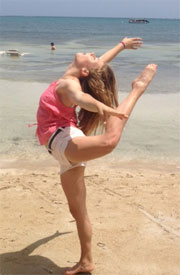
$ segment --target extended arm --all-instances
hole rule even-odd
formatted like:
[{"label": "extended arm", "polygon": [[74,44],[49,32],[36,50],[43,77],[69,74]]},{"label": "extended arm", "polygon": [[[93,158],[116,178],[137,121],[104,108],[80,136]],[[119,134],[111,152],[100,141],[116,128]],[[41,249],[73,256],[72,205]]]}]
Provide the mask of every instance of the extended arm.
[{"label": "extended arm", "polygon": [[127,116],[118,112],[114,109],[106,105],[95,99],[90,95],[81,91],[81,88],[79,84],[78,84],[73,80],[68,80],[65,85],[63,89],[58,89],[57,92],[59,94],[60,98],[61,101],[65,101],[62,103],[69,102],[72,106],[72,104],[77,105],[86,110],[91,112],[95,112],[99,113],[100,116],[104,118],[104,121],[110,115],[116,116],[120,118],[120,119],[127,118]]},{"label": "extended arm", "polygon": [[140,48],[142,44],[142,39],[140,38],[129,38],[125,37],[120,43],[119,42],[116,46],[109,50],[100,57],[100,58],[104,63],[108,63],[109,62],[123,50],[126,49],[135,49],[133,50]]}]

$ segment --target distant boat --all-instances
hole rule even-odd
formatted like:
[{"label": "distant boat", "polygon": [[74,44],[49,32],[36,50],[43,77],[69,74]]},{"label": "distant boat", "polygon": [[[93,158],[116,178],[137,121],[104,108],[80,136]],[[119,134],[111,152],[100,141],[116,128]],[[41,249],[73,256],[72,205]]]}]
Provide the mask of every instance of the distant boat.
[{"label": "distant boat", "polygon": [[17,50],[10,50],[6,51],[7,56],[8,55],[15,56],[21,56],[21,53]]},{"label": "distant boat", "polygon": [[130,18],[129,23],[136,23],[145,24],[150,22],[146,19],[131,19]]}]

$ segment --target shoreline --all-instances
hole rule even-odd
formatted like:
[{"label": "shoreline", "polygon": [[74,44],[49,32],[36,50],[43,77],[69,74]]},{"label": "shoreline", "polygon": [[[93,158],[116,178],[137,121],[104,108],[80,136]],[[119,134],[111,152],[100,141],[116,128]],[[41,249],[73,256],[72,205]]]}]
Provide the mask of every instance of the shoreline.
[{"label": "shoreline", "polygon": [[[140,170],[144,171],[161,172],[174,172],[180,175],[179,169],[180,167],[178,158],[174,159],[169,159],[153,157],[145,158],[137,158],[139,157],[130,158],[119,156],[117,151],[109,155],[93,160],[87,162],[86,170],[89,171],[93,170],[97,173],[102,170],[107,171],[109,170],[115,172],[119,170],[132,171]],[[22,154],[21,156],[2,156],[0,159],[0,175],[14,171],[18,174],[25,173],[38,170],[46,173],[46,170],[51,169],[56,169],[58,174],[59,166],[57,161],[50,156],[46,153],[41,153],[36,157],[33,158],[33,155],[26,155]]]},{"label": "shoreline", "polygon": [[[179,126],[178,113],[178,104],[179,100],[178,93],[161,94],[157,93],[157,94],[147,91],[139,101],[132,114],[125,128],[120,142],[117,147],[118,158],[123,160],[135,158],[139,159],[157,159],[157,161],[165,159],[165,162],[172,161],[173,159],[178,161],[180,151],[178,130]],[[34,159],[44,153],[44,149],[39,146],[37,139],[35,136],[36,126],[28,128],[28,124],[36,122],[36,114],[40,95],[47,86],[46,84],[39,83],[24,84],[20,86],[20,82],[15,83],[5,81],[3,86],[5,91],[1,95],[1,111],[2,115],[1,124],[2,129],[0,150],[1,152],[1,158],[13,158],[18,156],[30,159]],[[121,91],[119,94],[119,103],[127,96],[127,93]]]}]

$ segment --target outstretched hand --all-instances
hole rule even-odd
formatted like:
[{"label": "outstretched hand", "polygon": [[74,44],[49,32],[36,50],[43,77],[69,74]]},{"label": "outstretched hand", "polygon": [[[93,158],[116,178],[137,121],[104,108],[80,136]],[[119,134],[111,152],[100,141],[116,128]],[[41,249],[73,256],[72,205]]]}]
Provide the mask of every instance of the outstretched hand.
[{"label": "outstretched hand", "polygon": [[135,50],[142,46],[143,43],[141,38],[137,37],[135,38],[131,38],[125,37],[122,41],[125,46],[125,49],[133,49]]}]

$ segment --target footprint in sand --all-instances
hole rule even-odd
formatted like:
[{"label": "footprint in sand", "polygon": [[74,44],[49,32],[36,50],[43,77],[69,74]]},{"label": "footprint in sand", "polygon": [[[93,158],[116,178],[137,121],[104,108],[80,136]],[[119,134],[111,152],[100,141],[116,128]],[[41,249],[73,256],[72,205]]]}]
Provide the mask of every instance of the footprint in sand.
[{"label": "footprint in sand", "polygon": [[107,248],[105,247],[107,246],[103,243],[99,242],[98,241],[97,246],[103,249]]}]

